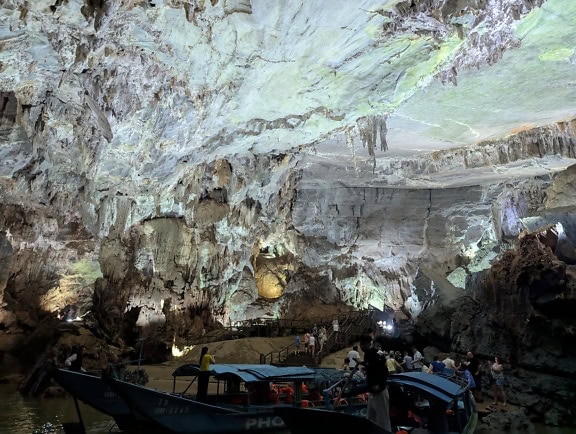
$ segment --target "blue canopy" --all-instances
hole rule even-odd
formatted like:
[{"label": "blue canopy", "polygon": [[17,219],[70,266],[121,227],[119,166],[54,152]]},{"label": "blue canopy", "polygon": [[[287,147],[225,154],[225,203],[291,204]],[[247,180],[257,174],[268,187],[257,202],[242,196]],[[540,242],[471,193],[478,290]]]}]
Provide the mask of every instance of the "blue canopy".
[{"label": "blue canopy", "polygon": [[[315,370],[304,367],[280,367],[272,365],[262,364],[215,364],[210,366],[210,372],[214,378],[224,380],[232,378],[236,378],[247,383],[252,382],[275,381],[299,381],[312,380],[316,378],[317,374]],[[199,365],[193,364],[188,364],[180,367],[175,370],[172,375],[173,377],[184,376],[196,376],[200,373]]]},{"label": "blue canopy", "polygon": [[439,375],[420,372],[409,372],[390,375],[388,379],[388,384],[392,385],[394,384],[401,385],[417,389],[430,395],[435,398],[448,403],[456,399],[468,390],[467,384],[457,380],[453,381],[445,377]]}]

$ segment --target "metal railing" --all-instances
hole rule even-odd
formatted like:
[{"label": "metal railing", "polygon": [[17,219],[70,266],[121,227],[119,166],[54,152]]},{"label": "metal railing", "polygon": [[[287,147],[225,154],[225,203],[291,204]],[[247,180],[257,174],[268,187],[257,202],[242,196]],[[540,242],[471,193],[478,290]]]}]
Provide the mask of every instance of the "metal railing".
[{"label": "metal railing", "polygon": [[[340,331],[336,332],[331,329],[323,346],[314,357],[315,363],[319,364],[324,356],[330,354],[335,347],[346,344],[349,336],[355,331],[361,330],[372,323],[377,312],[377,309],[366,309],[368,310],[354,311],[347,313],[334,315],[328,318],[325,317],[313,322],[309,320],[308,324],[331,324],[334,319],[338,319]],[[295,344],[293,343],[277,351],[272,351],[267,354],[260,355],[260,363],[269,364],[282,364],[295,350]]]},{"label": "metal railing", "polygon": [[238,321],[222,328],[211,331],[202,336],[193,338],[187,341],[188,346],[192,344],[196,345],[225,340],[229,340],[254,336],[257,337],[268,337],[275,331],[288,331],[296,333],[312,329],[313,325],[324,324],[331,327],[332,321],[337,318],[340,328],[343,329],[344,323],[348,320],[361,317],[368,312],[377,312],[376,308],[367,310],[355,311],[322,317],[315,317],[307,319],[285,319],[263,318]]}]

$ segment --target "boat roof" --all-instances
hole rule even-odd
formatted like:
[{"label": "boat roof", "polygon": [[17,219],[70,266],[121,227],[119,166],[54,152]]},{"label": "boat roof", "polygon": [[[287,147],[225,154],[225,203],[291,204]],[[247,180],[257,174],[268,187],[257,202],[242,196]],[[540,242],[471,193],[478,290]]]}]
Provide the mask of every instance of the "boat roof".
[{"label": "boat roof", "polygon": [[[252,382],[279,381],[299,381],[312,380],[316,379],[318,374],[315,370],[305,367],[280,367],[272,365],[262,364],[215,364],[210,366],[210,372],[214,378],[224,380],[236,378],[247,383]],[[200,373],[199,365],[195,364],[189,364],[178,367],[172,374],[173,377],[186,376],[196,376]]]},{"label": "boat roof", "polygon": [[460,381],[456,378],[452,380],[443,376],[434,374],[419,372],[409,372],[405,373],[393,374],[388,377],[388,384],[395,384],[402,385],[417,389],[430,395],[435,398],[448,403],[454,400],[465,393],[468,389],[467,383]]}]

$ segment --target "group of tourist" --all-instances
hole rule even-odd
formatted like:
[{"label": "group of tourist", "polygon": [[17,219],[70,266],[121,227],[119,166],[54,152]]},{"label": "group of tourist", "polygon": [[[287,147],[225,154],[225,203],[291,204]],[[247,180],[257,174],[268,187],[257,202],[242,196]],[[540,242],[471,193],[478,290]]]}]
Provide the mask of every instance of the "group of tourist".
[{"label": "group of tourist", "polygon": [[[427,363],[419,350],[414,346],[411,352],[389,351],[384,350],[378,343],[373,342],[372,335],[361,336],[360,346],[364,354],[364,360],[361,361],[357,346],[353,346],[346,356],[342,369],[356,372],[360,371],[361,375],[365,375],[369,393],[368,406],[368,418],[385,429],[391,431],[389,412],[389,398],[386,386],[388,374],[403,372],[419,371],[434,374],[457,375],[467,380],[470,388],[477,402],[482,402],[482,377],[484,373],[482,363],[472,352],[468,352],[464,358],[457,363],[448,355],[436,355],[431,363]],[[495,357],[493,361],[488,363],[489,378],[492,388],[493,402],[492,407],[496,406],[500,401],[505,408],[506,402],[504,368],[498,357]]]},{"label": "group of tourist", "polygon": [[[424,369],[425,365],[423,356],[416,348],[412,348],[412,354],[405,350],[403,354],[399,351],[392,351],[388,352],[376,345],[375,347],[378,351],[380,356],[385,358],[388,371],[391,375],[398,372],[404,372],[419,371]],[[360,358],[358,351],[358,346],[354,346],[347,355],[341,368],[343,370],[351,370],[355,369]],[[426,365],[426,370],[429,368]]]},{"label": "group of tourist", "polygon": [[466,378],[477,402],[483,402],[482,394],[483,378],[485,373],[489,373],[489,382],[492,388],[493,401],[492,406],[496,406],[501,402],[504,408],[507,404],[504,388],[505,383],[503,366],[497,356],[492,362],[488,362],[487,369],[484,369],[481,362],[472,352],[468,352],[465,356],[457,365],[454,360],[447,356],[442,361],[440,356],[436,355],[427,372],[433,373],[456,374]]},{"label": "group of tourist", "polygon": [[[322,353],[325,344],[327,340],[327,331],[326,327],[322,324],[319,328],[315,323],[311,331],[307,331],[304,335],[304,353],[314,357],[318,354]],[[296,355],[301,353],[301,349],[302,341],[299,334],[294,337],[294,344],[295,348],[294,353]]]}]

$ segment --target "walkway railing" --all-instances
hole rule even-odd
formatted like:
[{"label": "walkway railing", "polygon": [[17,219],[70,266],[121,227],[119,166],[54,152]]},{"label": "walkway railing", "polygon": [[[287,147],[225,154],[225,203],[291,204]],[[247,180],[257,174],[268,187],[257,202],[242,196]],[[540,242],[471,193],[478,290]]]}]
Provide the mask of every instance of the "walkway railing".
[{"label": "walkway railing", "polygon": [[355,311],[333,315],[328,317],[315,317],[308,319],[284,319],[264,318],[239,321],[223,328],[213,330],[200,337],[192,338],[187,341],[188,345],[197,345],[219,341],[250,337],[269,337],[276,331],[282,333],[288,330],[290,334],[303,332],[311,330],[314,324],[325,324],[331,327],[333,319],[338,319],[341,330],[346,320],[362,317],[367,312],[379,312],[375,309],[368,309],[370,310]]},{"label": "walkway railing", "polygon": [[[338,319],[339,327],[339,331],[335,332],[331,328],[323,347],[315,356],[315,361],[318,365],[323,357],[331,353],[335,348],[346,345],[348,338],[352,335],[361,333],[366,328],[370,327],[374,321],[376,313],[380,311],[373,309],[366,309],[368,310],[354,311],[335,315],[328,318],[324,317],[316,320],[309,320],[307,330],[311,330],[313,324],[327,324],[331,327],[333,319]],[[282,364],[295,350],[295,344],[293,343],[279,350],[261,355],[260,362],[267,364]],[[317,347],[319,350],[319,343]]]}]

